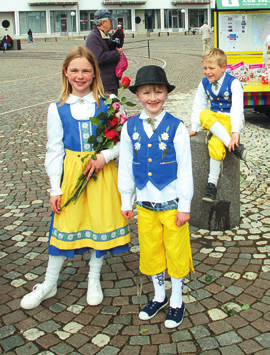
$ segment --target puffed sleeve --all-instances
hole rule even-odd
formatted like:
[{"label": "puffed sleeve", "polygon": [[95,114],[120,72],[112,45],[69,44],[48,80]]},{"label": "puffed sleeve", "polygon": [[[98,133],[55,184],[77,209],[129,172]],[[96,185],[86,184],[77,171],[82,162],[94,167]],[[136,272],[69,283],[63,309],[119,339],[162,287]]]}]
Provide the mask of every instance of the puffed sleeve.
[{"label": "puffed sleeve", "polygon": [[51,196],[62,195],[62,191],[60,187],[63,170],[63,160],[65,152],[64,148],[63,139],[63,128],[62,123],[57,110],[56,104],[51,104],[49,107],[47,121],[47,136],[48,140],[47,145],[47,151],[45,161],[45,168],[50,180],[50,185],[51,187],[49,191]]}]

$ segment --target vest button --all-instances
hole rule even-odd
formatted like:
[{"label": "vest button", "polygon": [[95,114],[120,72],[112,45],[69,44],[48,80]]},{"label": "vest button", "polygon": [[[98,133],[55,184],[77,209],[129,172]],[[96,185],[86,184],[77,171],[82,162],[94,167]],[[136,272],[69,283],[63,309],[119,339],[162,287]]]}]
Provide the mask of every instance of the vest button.
[{"label": "vest button", "polygon": [[220,103],[220,107],[222,104],[223,103]]},{"label": "vest button", "polygon": [[148,176],[152,176],[152,173],[150,172],[148,172]]},{"label": "vest button", "polygon": [[223,111],[222,107],[221,110],[222,111]]},{"label": "vest button", "polygon": [[219,100],[219,98],[216,99]]},{"label": "vest button", "polygon": [[148,162],[152,162],[152,159],[150,158],[149,157]]},{"label": "vest button", "polygon": [[148,145],[149,148],[153,146],[152,145],[150,142]]}]

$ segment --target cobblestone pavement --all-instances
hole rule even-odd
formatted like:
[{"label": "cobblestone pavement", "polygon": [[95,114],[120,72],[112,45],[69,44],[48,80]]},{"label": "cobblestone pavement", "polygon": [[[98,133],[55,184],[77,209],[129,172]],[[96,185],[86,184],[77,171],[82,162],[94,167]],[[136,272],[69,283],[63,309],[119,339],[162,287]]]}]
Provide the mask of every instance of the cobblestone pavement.
[{"label": "cobblestone pavement", "polygon": [[[79,354],[130,355],[145,354],[231,354],[269,354],[270,344],[270,278],[269,273],[270,203],[269,199],[270,137],[270,119],[246,109],[247,124],[241,139],[249,151],[248,163],[241,165],[241,222],[239,227],[223,232],[216,232],[191,228],[191,241],[197,280],[197,295],[193,278],[187,278],[184,290],[184,299],[186,306],[184,321],[177,329],[169,330],[164,327],[165,311],[161,312],[150,321],[144,323],[138,319],[140,304],[146,304],[154,294],[150,277],[143,276],[143,295],[138,298],[136,284],[139,254],[136,220],[130,224],[132,238],[130,251],[117,256],[106,256],[102,271],[102,285],[105,297],[103,303],[96,307],[87,306],[86,299],[89,254],[65,261],[56,296],[45,301],[36,309],[28,311],[20,309],[20,300],[37,283],[43,281],[47,263],[47,240],[50,217],[47,188],[48,182],[44,167],[46,139],[46,115],[49,102],[56,100],[61,87],[61,64],[67,49],[78,44],[85,44],[82,40],[70,41],[23,43],[21,51],[11,51],[0,53],[2,68],[0,75],[1,83],[0,129],[1,145],[0,167],[1,171],[0,211],[1,215],[0,244],[0,353],[24,355],[39,354]],[[178,87],[170,96],[166,106],[170,112],[182,118],[188,127],[191,107],[195,91],[202,74],[200,59],[202,46],[200,36],[184,36],[177,34],[156,36],[150,35],[151,60],[147,56],[146,41],[134,45],[134,41],[145,39],[142,35],[127,39],[125,50],[129,60],[128,75],[134,79],[137,68],[144,64],[165,65],[169,80]],[[166,281],[167,291],[170,296],[170,282],[167,276]],[[133,96],[128,93],[128,97],[134,100]]]}]

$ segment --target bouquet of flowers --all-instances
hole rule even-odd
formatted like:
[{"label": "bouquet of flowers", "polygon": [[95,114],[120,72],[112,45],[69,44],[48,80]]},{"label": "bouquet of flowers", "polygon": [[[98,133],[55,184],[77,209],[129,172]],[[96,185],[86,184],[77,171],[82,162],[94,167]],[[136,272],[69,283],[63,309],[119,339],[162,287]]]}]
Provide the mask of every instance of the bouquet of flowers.
[{"label": "bouquet of flowers", "polygon": [[[101,112],[95,117],[90,117],[89,119],[91,123],[97,126],[96,131],[96,135],[91,135],[88,140],[88,143],[92,144],[94,151],[91,155],[91,159],[96,160],[96,155],[100,153],[103,150],[112,148],[120,139],[120,135],[123,125],[129,118],[124,113],[120,111],[121,105],[126,105],[132,107],[136,105],[127,101],[125,97],[119,98],[123,90],[130,85],[130,80],[128,77],[124,77],[120,83],[121,88],[120,88],[118,96],[114,98],[107,98],[104,102],[108,107],[107,113],[105,112]],[[91,180],[87,180],[87,176],[82,173],[79,178],[74,188],[74,191],[72,195],[60,209],[61,210],[65,207],[72,201],[76,203],[87,184]],[[91,177],[94,181],[98,178],[94,172]],[[83,161],[91,154],[89,153],[81,159]]]}]

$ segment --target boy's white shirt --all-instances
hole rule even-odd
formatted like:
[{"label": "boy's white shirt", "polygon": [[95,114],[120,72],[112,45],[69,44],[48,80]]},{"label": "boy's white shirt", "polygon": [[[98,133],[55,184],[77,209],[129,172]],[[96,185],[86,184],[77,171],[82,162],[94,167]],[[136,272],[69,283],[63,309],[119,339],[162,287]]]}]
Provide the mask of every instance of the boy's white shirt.
[{"label": "boy's white shirt", "polygon": [[[230,116],[231,118],[232,133],[235,132],[240,133],[241,129],[243,128],[244,118],[243,88],[239,80],[235,79],[232,83],[231,87],[232,95],[232,104],[231,108],[230,113],[219,112]],[[200,115],[201,111],[208,108],[208,98],[205,92],[203,85],[201,81],[198,87],[195,97],[192,109],[191,120],[191,130],[197,132],[200,127]],[[217,81],[218,87],[216,90],[212,85],[212,90],[216,96],[217,95],[222,85],[224,79],[226,74],[226,73]]]},{"label": "boy's white shirt", "polygon": [[[142,190],[137,189],[135,185],[132,166],[133,164],[133,145],[127,131],[127,123],[125,123],[122,130],[120,145],[120,153],[118,173],[118,188],[120,192],[122,200],[122,204],[121,208],[123,211],[132,210],[132,206],[136,195],[136,201],[148,201],[156,203],[165,202],[179,197],[178,207],[178,211],[183,212],[190,212],[190,207],[193,194],[193,185],[192,166],[190,144],[190,139],[186,128],[183,123],[180,123],[177,129],[174,140],[174,145],[176,153],[176,159],[178,164],[177,179],[172,182],[160,191],[149,181]],[[152,136],[153,132],[150,124],[144,121],[143,126],[146,133],[149,138]],[[160,123],[167,111],[163,110],[162,113],[155,117],[156,121],[154,123],[156,128]],[[145,119],[149,117],[144,111],[139,115],[140,119]]]},{"label": "boy's white shirt", "polygon": [[[50,180],[51,189],[50,190],[50,196],[55,196],[62,195],[62,191],[60,187],[63,170],[63,160],[65,152],[63,141],[63,135],[64,133],[62,123],[58,113],[57,107],[55,103],[49,105],[47,123],[47,151],[45,161],[45,168]],[[78,97],[71,94],[66,102],[66,103],[70,104],[71,114],[77,120],[87,120],[95,114],[95,101],[92,93],[90,93],[83,97]],[[113,148],[102,151],[102,153],[107,164],[111,160],[117,158],[119,154],[120,143],[118,142]],[[83,100],[83,105],[79,102]],[[111,95],[112,98],[115,95]]]}]

